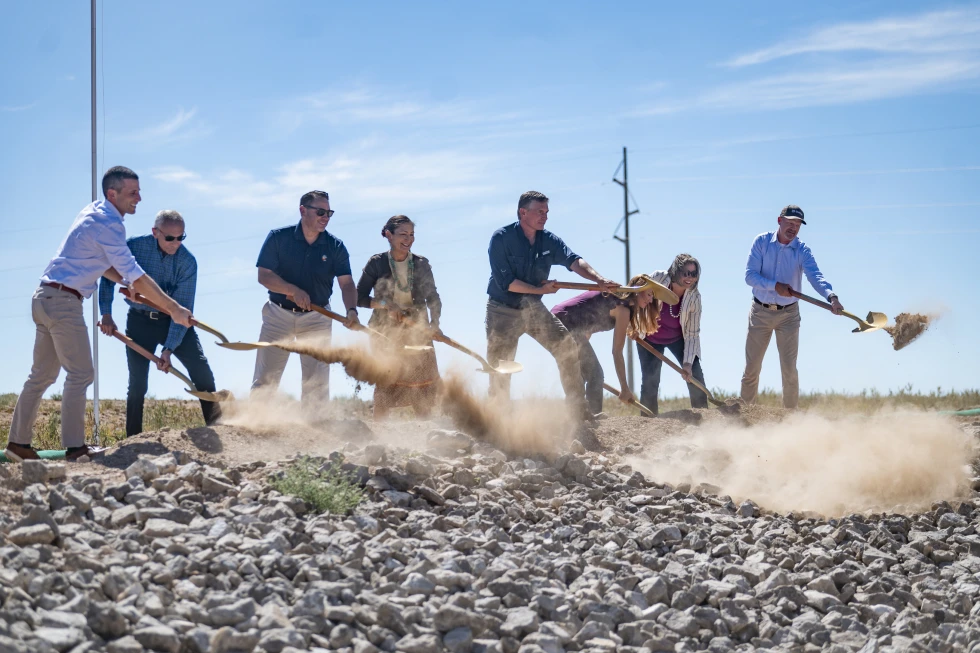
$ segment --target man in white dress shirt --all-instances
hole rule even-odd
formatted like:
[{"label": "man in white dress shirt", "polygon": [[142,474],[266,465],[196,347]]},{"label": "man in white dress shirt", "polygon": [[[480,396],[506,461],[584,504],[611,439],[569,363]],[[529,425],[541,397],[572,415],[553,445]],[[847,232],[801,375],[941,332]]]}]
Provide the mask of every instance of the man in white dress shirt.
[{"label": "man in white dress shirt", "polygon": [[44,271],[32,300],[32,315],[36,328],[32,369],[16,404],[5,454],[13,462],[40,458],[31,445],[33,428],[43,394],[57,378],[62,368],[67,370],[61,405],[61,435],[67,461],[74,462],[90,453],[85,438],[84,424],[87,387],[93,382],[94,374],[90,343],[83,313],[83,299],[93,295],[102,276],[127,285],[163,308],[179,324],[190,327],[191,312],[166,295],[137,263],[126,242],[124,215],[134,213],[141,199],[138,175],[126,167],[116,166],[106,172],[102,180],[103,199],[89,204],[77,216],[66,237]]}]

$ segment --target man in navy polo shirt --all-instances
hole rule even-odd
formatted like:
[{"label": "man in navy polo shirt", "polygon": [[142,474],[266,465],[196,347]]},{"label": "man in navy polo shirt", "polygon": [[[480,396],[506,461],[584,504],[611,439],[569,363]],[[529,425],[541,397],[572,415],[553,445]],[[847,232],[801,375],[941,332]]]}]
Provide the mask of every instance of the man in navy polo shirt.
[{"label": "man in navy polo shirt", "polygon": [[[338,281],[346,310],[346,326],[351,327],[358,323],[356,307],[357,294],[351,271],[348,252],[342,241],[325,230],[334,211],[330,209],[328,193],[322,191],[311,191],[302,196],[299,208],[301,219],[298,224],[272,230],[263,245],[257,261],[258,281],[269,290],[269,300],[263,308],[260,341],[271,342],[296,339],[315,340],[325,345],[329,344],[332,320],[311,310],[311,304],[327,307],[332,293],[334,277]],[[290,353],[274,347],[258,349],[252,386],[252,390],[268,386],[278,386]],[[329,365],[301,354],[302,382],[302,397],[304,404],[314,400],[329,399]]]},{"label": "man in navy polo shirt", "polygon": [[[491,275],[488,285],[486,324],[488,342],[487,359],[491,366],[496,366],[500,360],[514,360],[520,336],[528,334],[543,346],[556,358],[566,399],[575,416],[591,420],[594,416],[587,409],[576,344],[562,324],[543,304],[542,295],[558,292],[554,282],[548,279],[552,265],[561,265],[581,276],[612,290],[620,285],[599,275],[584,259],[573,253],[559,237],[544,229],[548,216],[548,197],[536,191],[528,191],[520,196],[517,212],[519,220],[496,231],[491,238],[489,249]],[[506,375],[490,375],[490,398],[509,397],[510,377]]]}]

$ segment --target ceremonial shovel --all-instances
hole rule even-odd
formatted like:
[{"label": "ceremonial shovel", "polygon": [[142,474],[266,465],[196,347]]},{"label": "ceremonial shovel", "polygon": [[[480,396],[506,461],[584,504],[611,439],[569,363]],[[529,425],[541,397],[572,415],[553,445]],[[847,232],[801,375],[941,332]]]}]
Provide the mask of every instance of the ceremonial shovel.
[{"label": "ceremonial shovel", "polygon": [[[653,411],[648,408],[635,399],[632,399],[629,403],[638,407],[642,411],[653,417],[657,416]],[[609,392],[618,397],[622,396],[621,395],[620,391],[615,388],[609,384],[603,383],[603,387]]]},{"label": "ceremonial shovel", "polygon": [[[715,398],[707,388],[692,376],[688,382],[696,387],[705,393],[709,402],[722,409],[722,412],[730,413],[734,414],[740,412],[740,406],[737,404],[728,404]],[[633,339],[642,347],[673,369],[683,375],[683,369],[664,355],[643,339],[635,337]]]},{"label": "ceremonial shovel", "polygon": [[[310,309],[327,317],[342,323],[346,323],[346,318],[338,313],[317,305],[310,303]],[[364,325],[357,324],[351,329],[357,331],[361,331],[392,343],[391,339],[376,330]],[[412,351],[424,351],[431,350],[433,347],[426,345],[403,345],[404,349]]]},{"label": "ceremonial shovel", "polygon": [[647,280],[642,284],[638,286],[623,286],[616,288],[611,291],[604,291],[600,285],[585,283],[556,281],[555,284],[559,289],[567,289],[608,292],[617,293],[637,293],[645,291],[650,291],[654,297],[670,305],[676,305],[680,301],[676,294],[669,288],[651,280]]},{"label": "ceremonial shovel", "polygon": [[[884,313],[876,312],[869,312],[865,321],[855,315],[843,310],[841,314],[857,322],[858,326],[851,333],[855,333],[879,330],[888,324],[888,318]],[[830,311],[833,311],[832,305],[830,304],[805,295],[790,288],[789,291],[791,295],[797,298]]]},{"label": "ceremonial shovel", "polygon": [[448,337],[444,335],[435,334],[431,337],[436,341],[441,342],[474,358],[480,362],[482,366],[481,371],[486,373],[507,374],[511,374],[519,372],[523,370],[523,366],[520,362],[503,360],[499,361],[496,368],[489,365],[488,361],[476,353]]},{"label": "ceremonial shovel", "polygon": [[[172,366],[167,372],[172,374],[185,383],[188,387],[185,391],[194,396],[203,400],[217,403],[233,399],[232,394],[226,390],[215,392],[198,391],[189,378]],[[136,343],[132,339],[116,330],[111,334],[121,341],[128,347],[132,349],[154,363],[161,364],[161,359],[152,353]]]}]

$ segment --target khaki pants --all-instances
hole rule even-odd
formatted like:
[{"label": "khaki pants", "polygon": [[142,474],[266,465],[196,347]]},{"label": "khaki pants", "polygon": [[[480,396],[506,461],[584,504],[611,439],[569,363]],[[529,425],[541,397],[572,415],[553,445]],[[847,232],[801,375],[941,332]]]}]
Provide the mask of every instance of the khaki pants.
[{"label": "khaki pants", "polygon": [[797,408],[799,397],[799,381],[797,367],[797,361],[799,345],[799,331],[801,320],[798,303],[794,303],[781,310],[769,309],[753,301],[749,315],[748,332],[746,342],[746,365],[741,384],[741,398],[748,403],[756,401],[760,374],[764,357],[774,331],[775,332],[782,377],[783,407],[791,409]]},{"label": "khaki pants", "polygon": [[[316,312],[301,313],[287,310],[270,301],[265,304],[262,311],[263,322],[259,339],[263,342],[275,342],[281,340],[310,340],[329,347],[332,328],[332,320]],[[266,386],[278,387],[290,353],[274,347],[265,347],[257,350],[257,354],[252,386],[253,391]],[[301,355],[302,385],[302,399],[305,404],[311,401],[327,401],[329,397],[329,365],[308,356]]]},{"label": "khaki pants", "polygon": [[95,378],[88,332],[83,315],[83,302],[76,296],[63,290],[42,286],[35,291],[32,301],[32,316],[36,326],[36,332],[31,373],[18,398],[12,420],[9,442],[30,446],[33,435],[33,428],[43,394],[56,380],[62,368],[67,371],[61,403],[61,430],[62,446],[77,447],[84,445],[85,427],[86,390]]}]

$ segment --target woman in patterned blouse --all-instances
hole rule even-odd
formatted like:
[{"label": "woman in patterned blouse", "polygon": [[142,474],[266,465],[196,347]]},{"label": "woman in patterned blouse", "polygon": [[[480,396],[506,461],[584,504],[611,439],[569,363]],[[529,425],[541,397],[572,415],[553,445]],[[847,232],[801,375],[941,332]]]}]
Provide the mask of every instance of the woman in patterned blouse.
[{"label": "woman in patterned blouse", "polygon": [[[381,233],[390,243],[389,251],[374,255],[369,259],[357,284],[358,306],[374,309],[368,324],[388,337],[395,344],[375,341],[373,345],[388,356],[400,356],[400,376],[394,383],[376,385],[374,396],[374,417],[383,418],[393,407],[412,406],[418,418],[426,418],[431,412],[437,399],[440,379],[435,353],[431,347],[433,333],[438,332],[442,306],[429,261],[411,252],[415,237],[413,221],[403,215],[395,215],[387,221]],[[401,345],[428,345],[430,349],[423,351],[405,351]]]}]

